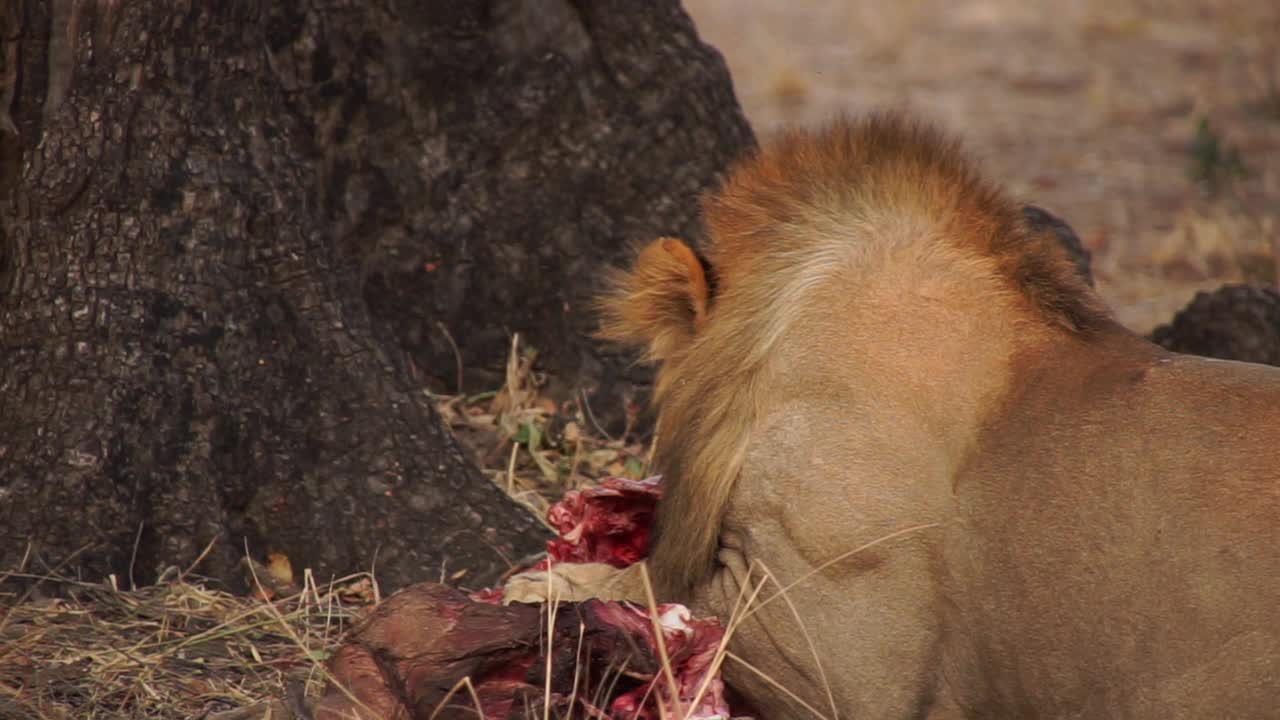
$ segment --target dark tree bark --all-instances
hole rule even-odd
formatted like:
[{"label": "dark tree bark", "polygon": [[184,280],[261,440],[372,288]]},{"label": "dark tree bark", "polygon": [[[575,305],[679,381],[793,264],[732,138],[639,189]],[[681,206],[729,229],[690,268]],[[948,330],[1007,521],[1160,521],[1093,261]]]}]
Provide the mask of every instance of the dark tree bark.
[{"label": "dark tree bark", "polygon": [[465,461],[422,392],[412,368],[451,379],[456,360],[440,346],[441,325],[448,328],[468,364],[504,354],[507,328],[527,330],[575,371],[593,354],[580,332],[580,287],[626,241],[665,231],[693,232],[694,196],[734,150],[750,139],[717,56],[699,44],[676,3],[454,2],[80,2],[23,0],[0,9],[0,445],[0,570],[76,567],[90,580],[112,573],[144,584],[170,564],[186,568],[212,542],[197,571],[234,582],[242,550],[281,553],[324,576],[374,567],[386,588],[465,569],[472,587],[492,578],[517,556],[541,545],[543,529]]},{"label": "dark tree bark", "polygon": [[[405,66],[378,69],[395,91],[419,100],[406,106],[397,126],[383,130],[377,145],[334,136],[326,143],[335,169],[328,186],[364,212],[335,220],[347,235],[372,250],[366,294],[375,315],[443,389],[455,390],[455,339],[470,391],[492,387],[499,379],[513,332],[519,332],[540,351],[543,367],[557,373],[561,392],[599,389],[595,413],[615,421],[622,414],[613,380],[622,369],[634,380],[635,364],[605,355],[588,339],[596,323],[589,306],[602,270],[635,244],[670,234],[693,238],[700,235],[698,196],[754,138],[736,103],[725,66],[715,51],[701,44],[678,2],[504,0],[456,4],[446,13],[438,2],[420,18],[401,18],[425,31],[404,54]],[[325,85],[343,87],[368,69],[337,67]],[[371,188],[347,181],[348,174],[374,179]],[[369,122],[359,112],[353,122]]]}]

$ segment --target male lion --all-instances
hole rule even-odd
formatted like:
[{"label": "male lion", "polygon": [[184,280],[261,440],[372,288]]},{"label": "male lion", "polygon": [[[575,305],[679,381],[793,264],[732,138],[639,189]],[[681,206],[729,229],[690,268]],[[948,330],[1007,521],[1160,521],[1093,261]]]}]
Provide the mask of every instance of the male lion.
[{"label": "male lion", "polygon": [[[662,239],[646,248],[606,303],[605,336],[644,347],[660,368],[655,395],[660,412],[655,459],[666,485],[649,569],[659,599],[684,600],[727,621],[764,575],[772,574],[755,605],[787,587],[734,630],[726,676],[766,718],[1280,717],[1280,369],[1171,354],[1120,327],[1074,267],[1049,229],[1033,226],[1004,192],[978,176],[953,143],[934,131],[891,115],[786,135],[740,163],[703,205],[710,240],[705,261],[678,240]],[[638,597],[634,573],[624,573],[607,593]]]}]

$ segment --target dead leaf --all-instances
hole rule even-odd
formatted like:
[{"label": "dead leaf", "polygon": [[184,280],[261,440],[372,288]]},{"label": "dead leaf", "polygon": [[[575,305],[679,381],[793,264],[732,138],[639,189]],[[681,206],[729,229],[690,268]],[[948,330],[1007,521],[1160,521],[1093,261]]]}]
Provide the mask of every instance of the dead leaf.
[{"label": "dead leaf", "polygon": [[294,583],[294,575],[290,560],[284,553],[276,552],[270,552],[267,556],[268,561],[267,566],[267,570],[271,577],[280,583],[290,585]]}]

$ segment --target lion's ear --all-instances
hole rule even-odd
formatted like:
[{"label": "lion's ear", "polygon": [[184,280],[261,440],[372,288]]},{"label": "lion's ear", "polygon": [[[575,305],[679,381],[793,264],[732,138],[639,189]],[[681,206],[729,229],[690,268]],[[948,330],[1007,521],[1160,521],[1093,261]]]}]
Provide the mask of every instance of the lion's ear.
[{"label": "lion's ear", "polygon": [[702,262],[693,250],[679,239],[662,238],[651,243],[641,251],[632,269],[618,274],[614,288],[601,302],[603,319],[600,337],[628,344],[645,346],[649,360],[662,361],[688,347],[705,322],[709,303],[709,286]]}]

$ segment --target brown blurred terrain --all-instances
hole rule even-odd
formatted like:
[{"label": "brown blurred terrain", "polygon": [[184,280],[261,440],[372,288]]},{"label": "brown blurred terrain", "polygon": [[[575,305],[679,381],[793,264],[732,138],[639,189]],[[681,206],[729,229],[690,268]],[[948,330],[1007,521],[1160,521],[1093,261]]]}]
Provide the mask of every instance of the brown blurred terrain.
[{"label": "brown blurred terrain", "polygon": [[1124,323],[1143,333],[1168,319],[1198,291],[1229,282],[1275,283],[1280,232],[1280,3],[1273,0],[1082,0],[1068,4],[1043,0],[902,0],[894,3],[848,0],[685,0],[704,40],[721,49],[730,67],[740,102],[761,137],[789,124],[816,124],[835,114],[890,107],[910,109],[961,135],[986,169],[1022,199],[1041,204],[1066,218],[1093,252],[1097,285]]}]

